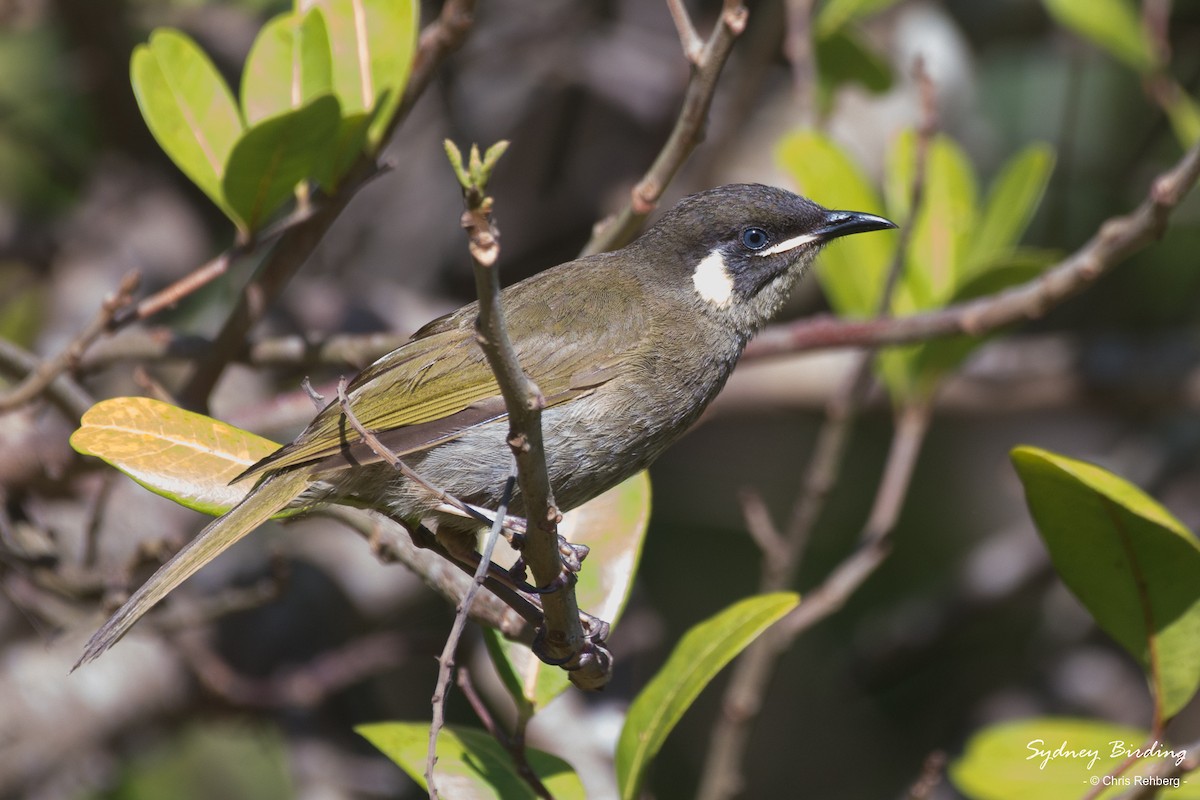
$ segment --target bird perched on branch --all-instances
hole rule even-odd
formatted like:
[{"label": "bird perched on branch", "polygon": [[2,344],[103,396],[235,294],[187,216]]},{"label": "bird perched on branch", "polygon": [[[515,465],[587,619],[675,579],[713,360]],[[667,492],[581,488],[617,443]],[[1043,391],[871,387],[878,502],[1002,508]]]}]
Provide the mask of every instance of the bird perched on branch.
[{"label": "bird perched on branch", "polygon": [[[686,197],[628,247],[564,263],[505,289],[501,296],[506,325],[521,365],[546,398],[542,420],[549,478],[560,509],[570,511],[643,469],[688,430],[724,385],[747,342],[778,310],[821,248],[838,237],[896,227],[881,217],[853,211],[831,211],[791,192],[762,185],[727,185]],[[115,643],[150,608],[211,559],[285,507],[304,507],[333,502],[377,509],[413,530],[425,525],[454,553],[473,548],[481,522],[452,508],[381,460],[380,445],[429,482],[469,505],[495,509],[511,468],[507,415],[498,385],[475,339],[476,304],[470,304],[419,329],[408,342],[369,366],[350,383],[346,396],[354,418],[379,441],[364,441],[337,401],[324,408],[303,433],[236,479],[256,482],[243,501],[208,526],[144,584],[88,642],[79,663],[94,659]],[[524,507],[519,493],[512,498],[510,513],[521,516]]]}]

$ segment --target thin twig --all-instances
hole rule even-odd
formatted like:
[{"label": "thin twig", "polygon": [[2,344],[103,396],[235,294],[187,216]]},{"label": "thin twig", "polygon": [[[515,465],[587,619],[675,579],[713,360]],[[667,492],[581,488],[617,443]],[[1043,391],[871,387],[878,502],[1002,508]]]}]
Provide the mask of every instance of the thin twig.
[{"label": "thin twig", "polygon": [[437,759],[437,739],[444,724],[446,703],[457,650],[473,602],[484,583],[488,573],[495,544],[500,534],[516,480],[516,463],[514,459],[512,471],[505,483],[495,520],[489,531],[482,554],[471,583],[462,601],[456,609],[456,615],[439,660],[439,670],[432,701],[432,719],[429,732],[425,774],[430,800],[437,800],[438,796],[435,781],[434,769]]},{"label": "thin twig", "polygon": [[134,322],[142,321],[174,306],[209,283],[227,273],[230,265],[240,258],[253,253],[276,240],[290,229],[306,222],[314,214],[314,205],[306,203],[251,239],[242,240],[207,262],[165,288],[114,315],[109,324],[109,332],[118,330]]},{"label": "thin twig", "polygon": [[1138,208],[1128,214],[1106,220],[1089,241],[1038,278],[998,293],[924,313],[903,317],[854,321],[823,315],[767,329],[748,345],[742,359],[746,360],[834,347],[877,346],[909,343],[956,335],[980,336],[1015,323],[1038,318],[1088,286],[1125,259],[1161,238],[1172,213],[1200,177],[1200,143],[1188,150],[1176,165],[1153,181],[1147,196]]},{"label": "thin twig", "polygon": [[[94,398],[73,378],[64,372],[56,376],[41,390],[41,394],[64,414],[68,419],[77,420],[95,403]],[[0,338],[0,373],[19,379],[32,375],[45,363],[34,354],[6,339]]]},{"label": "thin twig", "polygon": [[212,693],[241,708],[274,709],[313,708],[326,698],[373,675],[398,667],[407,660],[408,653],[405,641],[398,632],[385,631],[355,639],[337,649],[319,654],[307,663],[281,670],[265,678],[250,677],[236,671],[213,649],[194,637],[178,637],[177,642],[186,656],[185,661],[202,684]]},{"label": "thin twig", "polygon": [[518,703],[518,714],[513,735],[508,735],[494,719],[482,698],[476,690],[466,665],[459,667],[457,675],[457,683],[482,724],[497,742],[501,744],[513,759],[518,772],[534,791],[536,795],[544,800],[553,800],[553,796],[545,786],[528,761],[525,746],[525,730],[534,710],[531,703]]},{"label": "thin twig", "polygon": [[462,501],[433,484],[408,466],[394,453],[381,443],[375,434],[364,426],[354,413],[346,392],[348,381],[344,376],[339,381],[337,391],[340,408],[347,421],[374,454],[441,502],[453,507],[465,516],[489,525],[493,524],[494,519],[481,514],[476,508]]},{"label": "thin twig", "polygon": [[517,463],[520,491],[528,526],[522,556],[538,587],[547,590],[541,596],[546,622],[533,651],[546,662],[561,665],[570,672],[570,680],[580,688],[590,690],[602,688],[611,676],[612,658],[601,642],[585,636],[574,589],[575,575],[565,572],[559,550],[557,526],[561,517],[554,500],[547,469],[540,414],[545,402],[538,388],[521,369],[516,351],[505,326],[496,260],[499,252],[498,232],[491,218],[491,200],[483,194],[483,186],[464,186],[465,209],[462,219],[472,257],[480,310],[476,324],[477,338],[497,381],[506,406],[510,425],[508,441]]},{"label": "thin twig", "polygon": [[[457,604],[466,593],[472,569],[457,560],[431,536],[420,545],[383,527],[365,510],[337,505],[326,505],[314,510],[311,514],[328,517],[342,523],[365,539],[376,557],[383,563],[400,562],[421,578],[427,585],[451,603]],[[480,597],[472,604],[471,615],[478,623],[498,630],[508,639],[531,646],[534,640],[536,626],[540,626],[543,619],[540,609],[512,589],[489,576],[487,585],[493,597],[486,595]],[[394,520],[401,527],[405,526],[400,520]]]},{"label": "thin twig", "polygon": [[39,363],[37,367],[29,372],[20,384],[0,396],[0,413],[10,411],[40,395],[61,375],[72,370],[92,343],[105,334],[112,319],[120,310],[129,304],[140,280],[138,271],[129,271],[121,280],[116,290],[104,299],[95,317],[57,356]]},{"label": "thin twig", "polygon": [[667,0],[667,5],[678,33],[685,58],[694,65],[700,66],[702,59],[704,47],[704,41],[699,35],[684,5],[683,0]]},{"label": "thin twig", "polygon": [[937,786],[941,783],[947,760],[945,752],[940,751],[934,751],[927,756],[923,763],[920,775],[910,788],[906,800],[929,800]]},{"label": "thin twig", "polygon": [[815,119],[818,78],[816,61],[813,44],[812,17],[815,0],[788,0],[785,4],[786,25],[784,43],[785,54],[791,65],[793,90],[796,100],[796,107]]},{"label": "thin twig", "polygon": [[733,42],[744,30],[748,17],[748,10],[740,0],[724,0],[719,20],[696,61],[688,54],[689,44],[685,31],[694,29],[681,2],[670,2],[669,7],[680,31],[686,56],[693,62],[693,70],[676,123],[668,139],[651,166],[631,192],[630,202],[612,219],[600,225],[582,252],[588,254],[616,249],[631,241],[655,207],[678,170],[702,139],[718,78],[732,48]]},{"label": "thin twig", "polygon": [[784,635],[793,638],[841,608],[845,602],[885,559],[890,549],[889,534],[893,528],[912,475],[930,419],[929,409],[924,406],[909,406],[898,417],[882,479],[872,507],[868,525],[864,527],[860,548],[833,570],[819,586],[805,594],[804,602],[780,621],[777,626]]}]

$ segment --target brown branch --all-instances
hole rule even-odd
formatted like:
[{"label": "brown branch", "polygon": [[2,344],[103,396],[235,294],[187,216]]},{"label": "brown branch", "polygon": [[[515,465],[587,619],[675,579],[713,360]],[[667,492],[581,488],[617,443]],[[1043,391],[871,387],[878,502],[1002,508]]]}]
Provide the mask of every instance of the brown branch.
[{"label": "brown branch", "polygon": [[496,260],[499,250],[498,233],[491,220],[491,200],[483,195],[481,185],[463,186],[466,208],[462,218],[474,264],[476,289],[479,299],[479,313],[476,323],[477,339],[496,378],[508,412],[510,428],[508,440],[518,467],[518,480],[528,527],[521,557],[533,575],[536,585],[546,590],[541,596],[546,621],[533,650],[544,661],[569,669],[571,681],[580,688],[590,690],[602,688],[611,676],[612,658],[601,642],[585,636],[574,588],[575,576],[564,570],[558,542],[557,526],[560,518],[548,476],[540,413],[546,403],[539,389],[521,369],[515,349],[505,327]]},{"label": "brown branch", "polygon": [[900,511],[930,419],[928,407],[912,406],[903,410],[898,418],[883,476],[866,525],[862,531],[860,548],[836,568],[819,586],[805,594],[805,600],[776,625],[782,635],[793,638],[841,608],[847,600],[883,561],[890,550],[890,535]]},{"label": "brown branch", "polygon": [[119,311],[130,303],[140,279],[138,271],[129,271],[122,279],[116,290],[104,299],[99,310],[93,319],[57,356],[41,362],[27,373],[23,381],[12,389],[0,396],[0,413],[10,411],[42,394],[57,378],[75,367],[87,349],[106,332],[112,319]]},{"label": "brown branch", "polygon": [[[366,540],[376,558],[385,563],[399,562],[403,564],[449,602],[458,604],[467,591],[471,570],[455,559],[431,537],[419,545],[387,529],[364,510],[342,506],[328,505],[313,511],[311,515],[325,516],[346,525]],[[510,640],[532,645],[535,633],[534,626],[541,623],[541,611],[507,587],[493,581],[489,576],[487,585],[493,597],[486,595],[478,597],[470,609],[470,616],[480,624],[494,628]],[[397,525],[404,527],[397,519]]]},{"label": "brown branch", "polygon": [[487,577],[495,544],[502,529],[516,479],[514,462],[513,472],[506,481],[495,517],[471,582],[461,602],[456,609],[455,618],[439,659],[438,675],[432,700],[432,718],[429,731],[425,775],[431,800],[438,800],[434,771],[437,758],[437,740],[445,720],[445,706],[455,665],[455,656],[474,600]]},{"label": "brown branch", "polygon": [[[75,380],[64,372],[57,375],[42,388],[41,393],[69,419],[78,420],[95,402],[89,393]],[[0,338],[0,372],[17,379],[26,378],[36,373],[45,363],[34,354],[5,339]]]},{"label": "brown branch", "polygon": [[[1184,757],[1180,759],[1178,764],[1168,759],[1161,760],[1147,773],[1147,777],[1152,777],[1170,781],[1181,780],[1183,776],[1200,769],[1200,740],[1195,740],[1181,748],[1177,748],[1177,752],[1186,753]],[[1120,796],[1119,800],[1150,800],[1159,796],[1163,789],[1176,784],[1170,783],[1159,785],[1148,782]]]},{"label": "brown branch", "polygon": [[1162,237],[1172,213],[1200,176],[1200,143],[1189,149],[1175,166],[1153,180],[1147,198],[1132,213],[1108,219],[1088,242],[1038,278],[1001,292],[929,312],[905,317],[864,320],[840,320],[828,314],[770,328],[749,344],[742,358],[753,359],[833,347],[874,346],[909,343],[953,335],[980,336],[1021,321],[1038,318],[1087,287],[1125,259]]},{"label": "brown branch", "polygon": [[[181,402],[188,407],[205,408],[208,398],[227,366],[244,351],[247,334],[303,264],[360,187],[378,172],[374,154],[361,156],[349,172],[342,186],[303,222],[287,230],[239,295],[237,304],[224,323],[205,359],[197,366],[180,395]],[[434,69],[463,42],[471,24],[475,0],[447,0],[439,17],[421,35],[410,78],[400,103],[381,139],[380,151],[412,107],[416,98],[428,85]]]},{"label": "brown branch", "polygon": [[749,12],[740,0],[724,0],[719,20],[696,61],[692,58],[687,30],[696,33],[681,3],[672,1],[668,4],[681,34],[685,55],[693,64],[692,73],[676,123],[667,141],[649,169],[631,192],[631,201],[615,217],[599,226],[583,250],[584,255],[616,249],[631,241],[654,209],[672,179],[702,139],[718,78],[732,48],[733,42],[744,30]]},{"label": "brown branch", "polygon": [[266,709],[312,708],[331,695],[375,674],[392,669],[404,663],[408,654],[404,640],[398,633],[386,631],[365,636],[317,656],[305,664],[281,670],[265,678],[254,678],[239,673],[210,647],[191,637],[179,637],[178,643],[188,665],[199,680],[210,692],[241,708]]},{"label": "brown branch", "polygon": [[217,256],[165,288],[114,315],[109,325],[110,333],[123,328],[134,322],[142,321],[178,304],[182,300],[228,272],[230,265],[240,258],[253,253],[274,241],[292,228],[304,223],[314,214],[314,205],[306,203],[255,237],[239,241]]},{"label": "brown branch", "polygon": [[[364,334],[336,334],[315,341],[296,335],[273,337],[250,344],[235,360],[258,367],[276,367],[326,365],[341,365],[364,366],[405,343],[410,336],[387,332]],[[193,361],[202,358],[214,345],[207,337],[177,333],[161,326],[131,330],[120,335],[97,342],[88,352],[79,366],[79,372],[87,373],[132,361],[142,362]]]},{"label": "brown branch", "polygon": [[785,17],[784,52],[791,66],[793,89],[797,102],[797,107],[815,117],[818,78],[812,31],[812,17],[815,0],[785,0]]},{"label": "brown branch", "polygon": [[942,781],[947,761],[946,753],[939,751],[934,751],[928,755],[923,763],[921,771],[917,779],[910,788],[907,795],[907,800],[929,800],[938,786]]},{"label": "brown branch", "polygon": [[685,58],[692,64],[700,67],[703,57],[704,41],[699,35],[684,5],[683,0],[667,0],[667,5],[678,33]]}]

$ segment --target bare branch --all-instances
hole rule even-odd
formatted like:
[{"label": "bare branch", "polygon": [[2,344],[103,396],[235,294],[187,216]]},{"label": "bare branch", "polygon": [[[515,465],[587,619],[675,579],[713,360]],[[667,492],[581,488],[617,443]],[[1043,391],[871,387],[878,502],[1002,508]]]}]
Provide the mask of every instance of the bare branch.
[{"label": "bare branch", "polygon": [[517,354],[505,326],[498,273],[494,266],[499,247],[498,232],[491,221],[491,200],[483,194],[483,186],[463,187],[467,208],[461,220],[470,242],[480,312],[476,324],[477,337],[500,388],[510,420],[509,440],[518,468],[519,484],[528,526],[522,557],[532,573],[537,586],[546,590],[541,596],[546,621],[534,650],[543,660],[569,669],[572,682],[582,689],[600,689],[611,677],[611,656],[601,643],[585,636],[574,589],[575,575],[564,571],[558,544],[557,525],[561,518],[548,477],[540,414],[545,402],[538,388],[521,369]]},{"label": "bare branch", "polygon": [[[612,219],[598,226],[582,253],[589,254],[616,249],[631,241],[654,209],[672,179],[702,139],[718,78],[732,48],[733,42],[744,30],[748,16],[746,7],[736,0],[725,0],[719,20],[693,67],[692,74],[675,127],[652,165],[632,191],[630,203]],[[671,9],[678,25],[677,9],[672,2]],[[688,48],[687,38],[681,31],[686,55]]]},{"label": "bare branch", "polygon": [[[53,377],[40,392],[69,419],[78,420],[95,402],[89,393],[74,379],[64,372]],[[0,372],[16,378],[33,376],[45,363],[35,355],[6,339],[0,338]]]},{"label": "bare branch", "polygon": [[26,374],[25,379],[14,388],[0,396],[0,413],[10,411],[40,395],[60,376],[74,368],[78,363],[87,349],[108,330],[110,322],[119,311],[130,303],[140,279],[137,271],[129,271],[122,279],[116,290],[104,299],[98,312],[91,322],[56,356],[40,363]]},{"label": "bare branch", "polygon": [[667,5],[679,35],[683,52],[688,61],[695,65],[699,66],[701,62],[704,48],[704,41],[699,35],[684,5],[683,0],[667,0]]}]

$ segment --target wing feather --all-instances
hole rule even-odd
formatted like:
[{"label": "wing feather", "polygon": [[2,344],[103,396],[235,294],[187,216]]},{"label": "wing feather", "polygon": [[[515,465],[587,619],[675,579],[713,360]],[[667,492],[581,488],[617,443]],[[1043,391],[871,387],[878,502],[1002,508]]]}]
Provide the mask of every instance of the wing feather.
[{"label": "wing feather", "polygon": [[[411,340],[365,369],[347,386],[347,396],[360,422],[397,455],[421,451],[454,438],[473,427],[506,417],[497,383],[474,337],[475,303],[422,327]],[[616,276],[611,292],[592,298],[582,297],[574,286],[582,270],[608,257],[604,255],[574,262],[543,274],[533,287],[527,281],[506,289],[502,297],[507,321],[521,365],[540,388],[549,406],[567,402],[619,376],[635,359],[649,322],[645,317],[639,285],[628,275]],[[378,461],[345,419],[337,401],[325,407],[297,439],[251,467],[238,480],[317,461],[330,468]]]}]

